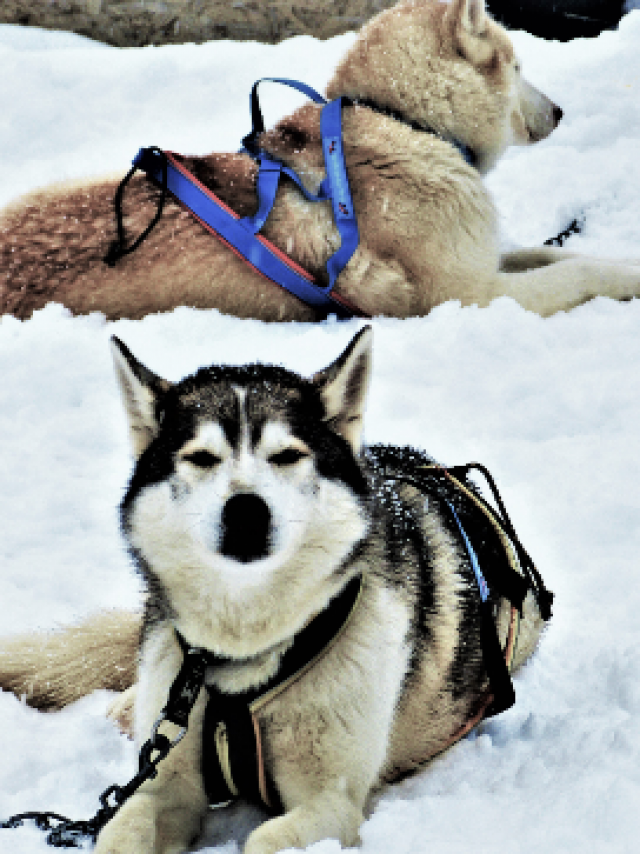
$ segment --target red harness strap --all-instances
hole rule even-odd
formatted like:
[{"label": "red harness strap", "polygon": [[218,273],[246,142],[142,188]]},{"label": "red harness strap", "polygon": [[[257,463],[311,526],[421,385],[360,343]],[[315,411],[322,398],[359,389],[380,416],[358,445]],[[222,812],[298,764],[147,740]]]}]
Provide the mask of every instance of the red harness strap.
[{"label": "red harness strap", "polygon": [[[186,167],[177,160],[174,152],[164,152],[170,166],[202,193],[211,203],[219,208],[234,222],[240,223],[240,217],[192,174]],[[244,261],[256,272],[269,281],[277,281],[270,276],[259,266],[255,264],[232,243],[223,236],[220,231],[203,218],[179,196],[172,192],[177,202],[187,211],[210,233],[226,246],[238,257]],[[309,282],[312,288],[319,291],[321,287],[312,275],[261,234],[256,234],[252,236],[274,257],[297,276]],[[347,316],[370,317],[346,298],[332,290],[330,294],[330,299],[344,309]],[[171,184],[167,187],[171,191]]]}]

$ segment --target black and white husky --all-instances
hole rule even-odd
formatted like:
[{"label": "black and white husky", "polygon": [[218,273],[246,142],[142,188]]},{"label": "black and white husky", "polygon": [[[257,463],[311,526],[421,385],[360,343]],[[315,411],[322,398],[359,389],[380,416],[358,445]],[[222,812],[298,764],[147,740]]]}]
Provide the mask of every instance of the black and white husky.
[{"label": "black and white husky", "polygon": [[[20,639],[0,652],[0,685],[30,696],[35,706],[60,705],[99,685],[136,686],[125,693],[121,708],[130,705],[135,690],[135,737],[140,745],[148,739],[189,649],[207,650],[206,684],[191,711],[187,733],[158,768],[159,773],[126,802],[98,836],[97,854],[166,854],[183,851],[197,837],[213,789],[223,799],[255,793],[275,814],[249,835],[244,854],[268,854],[332,836],[347,846],[356,844],[367,798],[377,785],[413,770],[481,720],[491,699],[483,627],[483,606],[489,608],[510,669],[516,668],[534,651],[543,623],[532,589],[521,604],[517,644],[511,603],[492,587],[492,566],[473,567],[478,553],[502,560],[512,546],[491,522],[473,548],[460,521],[472,517],[469,500],[489,519],[467,481],[448,487],[430,457],[407,449],[362,446],[363,412],[370,371],[372,333],[366,326],[335,362],[308,380],[279,367],[259,365],[205,368],[176,384],[161,379],[137,361],[122,343],[113,339],[116,368],[128,416],[136,466],[121,508],[123,532],[147,590],[143,621],[129,615],[102,618],[45,643],[39,658],[33,640]],[[131,671],[140,632],[138,677]],[[119,683],[108,676],[109,667],[121,674]],[[175,735],[173,724],[163,723],[169,738]],[[424,489],[430,476],[437,489]]]}]

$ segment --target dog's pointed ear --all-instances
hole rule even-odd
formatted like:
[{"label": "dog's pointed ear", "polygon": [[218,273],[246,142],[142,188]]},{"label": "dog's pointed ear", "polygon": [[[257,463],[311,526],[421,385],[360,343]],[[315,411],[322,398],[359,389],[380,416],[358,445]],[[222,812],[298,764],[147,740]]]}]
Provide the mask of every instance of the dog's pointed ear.
[{"label": "dog's pointed ear", "polygon": [[457,26],[465,30],[468,34],[478,36],[482,34],[485,30],[486,22],[486,9],[485,0],[451,0],[448,12],[449,19]]},{"label": "dog's pointed ear", "polygon": [[156,415],[158,398],[171,387],[171,383],[159,377],[147,368],[135,358],[123,342],[112,335],[111,345],[116,375],[129,422],[130,438],[135,458],[140,456],[158,433],[159,425]]},{"label": "dog's pointed ear", "polygon": [[373,332],[369,325],[359,331],[339,358],[322,371],[313,376],[313,382],[318,386],[325,409],[325,418],[333,430],[344,438],[351,446],[356,455],[360,452],[362,440],[364,407],[370,378]]},{"label": "dog's pointed ear", "polygon": [[493,45],[482,38],[486,30],[487,18],[485,0],[452,0],[448,10],[447,15],[452,27],[454,45],[459,53],[467,59],[474,66],[484,65],[491,61],[494,53]]}]

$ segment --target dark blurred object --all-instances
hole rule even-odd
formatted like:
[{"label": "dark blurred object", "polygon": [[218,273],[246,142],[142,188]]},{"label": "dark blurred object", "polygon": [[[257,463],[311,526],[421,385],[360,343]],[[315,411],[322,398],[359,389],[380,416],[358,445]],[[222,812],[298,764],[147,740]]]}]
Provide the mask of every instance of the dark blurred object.
[{"label": "dark blurred object", "polygon": [[619,22],[624,12],[625,0],[487,0],[487,5],[494,17],[511,29],[523,29],[534,35],[554,40],[565,41],[580,37],[594,37],[604,30],[614,28]]}]

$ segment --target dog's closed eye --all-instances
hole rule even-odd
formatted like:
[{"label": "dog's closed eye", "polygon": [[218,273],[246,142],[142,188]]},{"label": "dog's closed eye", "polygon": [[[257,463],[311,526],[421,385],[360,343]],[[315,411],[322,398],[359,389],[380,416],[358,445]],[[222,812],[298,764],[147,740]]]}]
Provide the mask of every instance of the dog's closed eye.
[{"label": "dog's closed eye", "polygon": [[198,468],[205,469],[213,468],[221,462],[221,458],[212,452],[205,450],[196,450],[183,456],[181,459]]},{"label": "dog's closed eye", "polygon": [[275,465],[283,467],[293,465],[302,459],[308,457],[308,454],[300,449],[291,447],[292,448],[286,448],[269,456],[268,461]]}]

